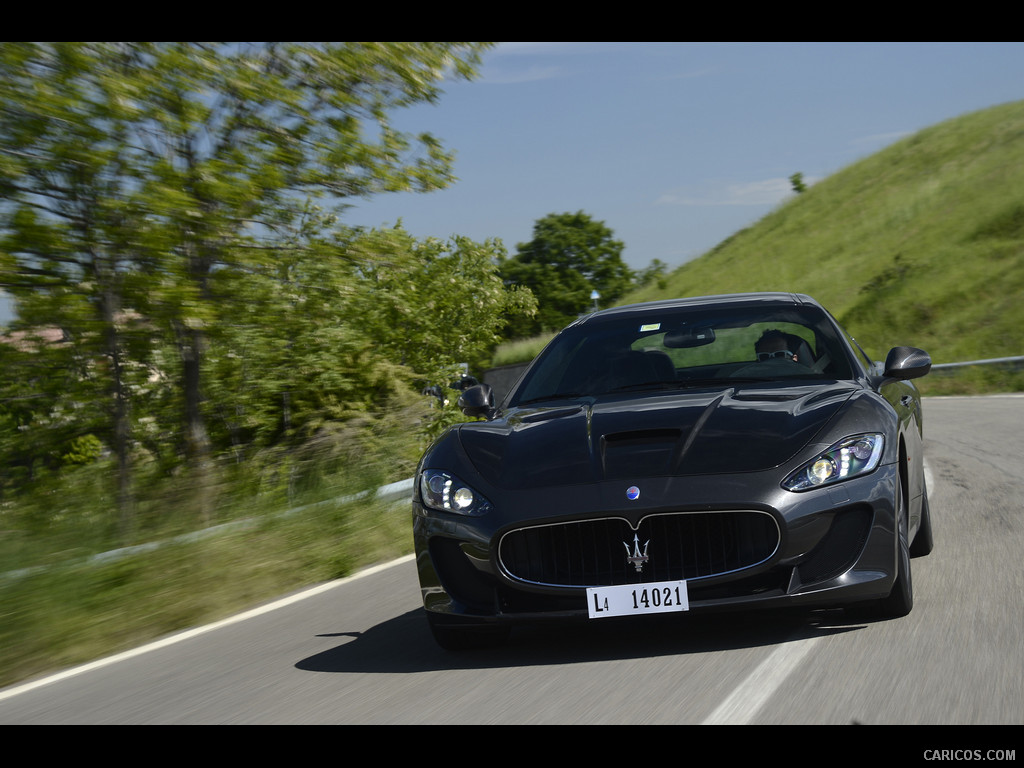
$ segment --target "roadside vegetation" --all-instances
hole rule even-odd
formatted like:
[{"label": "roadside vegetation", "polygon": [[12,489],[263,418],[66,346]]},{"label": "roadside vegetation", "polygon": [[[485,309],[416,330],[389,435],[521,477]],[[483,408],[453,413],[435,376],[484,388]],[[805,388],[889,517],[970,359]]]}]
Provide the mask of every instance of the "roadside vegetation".
[{"label": "roadside vegetation", "polygon": [[492,366],[497,367],[525,363],[537,356],[554,336],[555,332],[553,331],[522,339],[516,339],[500,343],[495,350],[492,359]]},{"label": "roadside vegetation", "polygon": [[216,516],[209,527],[197,526],[194,515],[183,509],[174,514],[174,500],[190,496],[183,482],[157,481],[151,491],[153,516],[139,540],[154,545],[116,550],[118,538],[107,523],[113,503],[112,468],[99,463],[54,480],[46,489],[4,506],[5,531],[0,535],[5,573],[0,574],[0,687],[134,647],[164,636],[228,616],[301,588],[346,576],[372,564],[387,561],[411,551],[410,505],[363,495],[367,483],[385,479],[392,468],[365,462],[353,473],[352,464],[323,461],[315,474],[296,485],[267,488],[256,478],[224,485],[216,495]]},{"label": "roadside vegetation", "polygon": [[[487,43],[13,43],[0,46],[0,287],[14,300],[14,318],[0,337],[0,684],[200,622],[291,588],[332,578],[410,547],[407,514],[337,500],[410,475],[426,440],[461,414],[420,394],[426,386],[455,379],[462,363],[478,367],[499,340],[502,324],[537,307],[530,292],[504,286],[496,268],[505,251],[498,241],[415,239],[398,226],[364,230],[343,223],[347,200],[394,192],[429,192],[452,184],[453,154],[433,135],[396,131],[393,115],[408,106],[437,100],[446,79],[473,78]],[[219,533],[193,541],[175,537],[199,529]],[[255,521],[242,527],[216,528],[241,519]],[[114,560],[90,559],[117,550]]]}]

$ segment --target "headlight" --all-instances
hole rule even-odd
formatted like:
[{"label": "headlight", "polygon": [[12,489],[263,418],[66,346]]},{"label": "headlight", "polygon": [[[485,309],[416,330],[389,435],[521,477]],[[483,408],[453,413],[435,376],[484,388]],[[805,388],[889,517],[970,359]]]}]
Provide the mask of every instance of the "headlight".
[{"label": "headlight", "polygon": [[422,501],[425,506],[435,509],[467,515],[483,515],[491,509],[491,504],[481,495],[453,475],[445,471],[428,469],[422,472],[419,479],[419,487]]},{"label": "headlight", "polygon": [[880,434],[866,434],[848,438],[836,444],[789,476],[781,485],[789,491],[800,491],[838,482],[873,471],[880,461],[884,444],[884,437]]}]

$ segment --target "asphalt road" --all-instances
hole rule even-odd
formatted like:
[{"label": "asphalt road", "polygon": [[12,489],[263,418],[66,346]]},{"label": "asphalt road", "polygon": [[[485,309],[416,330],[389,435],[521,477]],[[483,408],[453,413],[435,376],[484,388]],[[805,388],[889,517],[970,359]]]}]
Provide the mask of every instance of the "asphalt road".
[{"label": "asphalt road", "polygon": [[567,629],[518,630],[506,647],[460,655],[446,654],[433,644],[421,614],[413,562],[407,559],[274,607],[36,685],[0,690],[0,723],[71,724],[924,724],[1024,724],[1024,509],[1024,396],[928,399],[925,404],[926,451],[936,548],[930,557],[913,560],[915,610],[905,619],[873,623],[849,621],[841,611],[723,617],[658,617],[634,623],[597,622]]}]

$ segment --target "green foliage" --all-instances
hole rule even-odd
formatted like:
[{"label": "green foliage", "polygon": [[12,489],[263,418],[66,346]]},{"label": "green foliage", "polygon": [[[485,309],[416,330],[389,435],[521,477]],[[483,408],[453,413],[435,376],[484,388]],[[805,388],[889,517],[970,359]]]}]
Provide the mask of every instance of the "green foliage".
[{"label": "green foliage", "polygon": [[499,264],[502,278],[509,284],[529,288],[537,298],[538,311],[535,316],[527,318],[510,318],[506,335],[518,338],[534,335],[542,331],[559,329],[593,308],[592,292],[596,290],[600,295],[598,306],[611,306],[633,286],[633,274],[622,258],[623,242],[614,239],[614,233],[602,222],[594,220],[585,212],[551,214],[535,222],[532,241],[517,245],[516,256],[502,259]]},{"label": "green foliage", "polygon": [[363,268],[353,316],[360,318],[360,327],[393,361],[410,368],[424,384],[446,383],[457,378],[457,366],[465,362],[473,372],[484,367],[499,340],[504,317],[526,317],[534,312],[537,304],[531,292],[518,286],[505,287],[495,266],[505,258],[505,250],[497,240],[477,243],[460,236],[446,242],[432,238],[418,243],[400,228],[362,233],[349,244],[349,252],[358,255],[367,266]]},{"label": "green foliage", "polygon": [[668,265],[660,259],[654,258],[649,265],[635,274],[634,280],[636,287],[645,287],[651,285],[656,286],[660,289],[664,289],[667,285],[667,279]]},{"label": "green foliage", "polygon": [[[391,362],[387,323],[377,317],[387,259],[399,265],[410,285],[434,286],[456,261],[472,280],[482,274],[469,252],[493,259],[488,245],[460,244],[458,258],[422,260],[412,239],[389,245],[390,253],[375,253],[335,222],[347,198],[393,191],[430,191],[450,184],[452,156],[434,136],[399,133],[390,122],[395,109],[438,99],[444,77],[473,77],[484,43],[361,43],[7,43],[0,47],[0,286],[16,299],[17,319],[0,355],[15,364],[0,393],[0,451],[6,459],[3,480],[14,487],[34,477],[38,468],[76,453],[71,443],[91,433],[116,455],[120,503],[127,514],[134,464],[152,458],[166,471],[175,471],[184,457],[198,473],[218,451],[231,451],[236,458],[279,441],[300,445],[333,421],[363,418],[375,423],[414,383],[413,376],[435,373],[410,361]],[[493,343],[489,326],[472,335],[457,323],[443,327],[449,338],[472,337],[452,354],[477,354],[473,345]],[[506,291],[478,297],[478,311],[507,310]],[[30,336],[57,329],[61,342]],[[452,361],[442,356],[429,359],[436,368]],[[311,205],[317,199],[330,208],[325,215]],[[377,322],[364,331],[363,318]]]},{"label": "green foliage", "polygon": [[[929,350],[936,364],[1024,354],[1024,232],[1021,201],[1024,167],[1024,102],[1014,102],[935,125],[825,179],[706,254],[669,274],[664,290],[650,285],[625,297],[626,303],[687,295],[772,290],[805,292],[822,301],[878,360],[894,345],[909,344]],[[990,386],[1018,386],[997,376]],[[925,392],[938,377],[921,380]]]},{"label": "green foliage", "polygon": [[0,496],[5,487],[31,481],[41,473],[58,468],[64,463],[63,456],[76,453],[75,442],[90,434],[109,435],[109,425],[102,407],[101,389],[97,384],[99,376],[88,355],[88,338],[77,346],[64,338],[59,329],[49,328],[15,331],[0,337],[0,364],[5,374],[0,380]]},{"label": "green foliage", "polygon": [[504,342],[498,345],[492,358],[492,365],[496,367],[528,362],[535,358],[552,339],[555,334],[550,332],[524,339],[516,339]]},{"label": "green foliage", "polygon": [[65,465],[82,465],[91,463],[97,460],[103,453],[103,445],[95,435],[90,434],[74,438],[71,442],[69,450],[64,454],[62,458]]},{"label": "green foliage", "polygon": [[[480,244],[464,238],[418,241],[398,226],[392,229],[329,233],[308,240],[304,247],[287,251],[265,269],[241,275],[229,269],[217,273],[213,286],[231,319],[209,332],[210,400],[219,406],[211,421],[216,441],[222,445],[263,447],[281,443],[299,445],[337,421],[360,420],[368,424],[384,416],[411,392],[454,380],[460,363],[469,363],[478,371],[497,339],[503,315],[532,311],[533,302],[529,292],[506,289],[496,274],[495,260],[503,252],[495,241]],[[439,414],[428,412],[422,419],[432,423]],[[437,429],[424,425],[427,434]]]}]

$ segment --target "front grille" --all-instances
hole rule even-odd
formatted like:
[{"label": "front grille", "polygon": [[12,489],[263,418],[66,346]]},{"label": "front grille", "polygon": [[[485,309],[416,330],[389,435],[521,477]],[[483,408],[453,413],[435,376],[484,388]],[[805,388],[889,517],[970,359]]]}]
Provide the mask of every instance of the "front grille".
[{"label": "front grille", "polygon": [[[770,514],[754,511],[725,511],[720,512],[671,513],[652,515],[642,519],[636,531],[623,518],[603,518],[523,528],[507,532],[499,541],[498,554],[500,565],[506,574],[516,580],[538,585],[566,587],[581,587],[706,578],[748,568],[768,560],[778,548],[780,535],[777,523]],[[637,551],[646,557],[639,570],[629,560]]]}]

